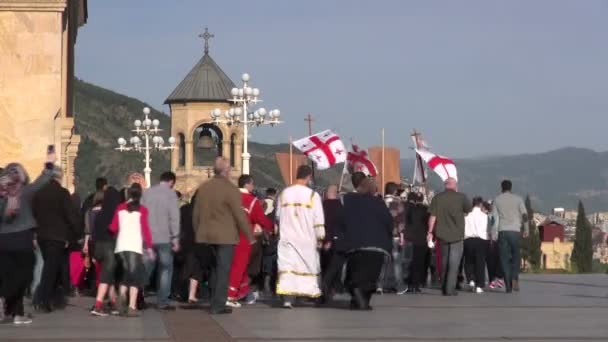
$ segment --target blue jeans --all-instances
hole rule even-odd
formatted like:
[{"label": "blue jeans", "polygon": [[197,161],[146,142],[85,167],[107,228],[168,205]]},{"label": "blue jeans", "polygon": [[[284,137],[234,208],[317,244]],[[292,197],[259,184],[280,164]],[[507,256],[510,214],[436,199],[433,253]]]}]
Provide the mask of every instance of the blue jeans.
[{"label": "blue jeans", "polygon": [[156,283],[157,297],[158,297],[157,304],[160,306],[164,306],[170,304],[169,295],[170,297],[173,271],[173,253],[170,243],[165,243],[161,244],[154,244],[153,247],[157,259],[153,260],[147,258],[145,260],[146,278],[149,283],[153,272],[154,272],[155,266],[158,266]]},{"label": "blue jeans", "polygon": [[407,284],[410,276],[409,267],[412,259],[413,251],[413,245],[408,241],[402,248],[399,244],[398,240],[393,239],[393,248],[391,254],[392,258],[387,256],[381,272],[381,287],[386,290],[394,289],[399,292],[407,289]]},{"label": "blue jeans", "polygon": [[36,248],[34,251],[35,259],[35,265],[33,271],[33,278],[30,289],[30,292],[33,298],[37,299],[36,296],[36,292],[41,279],[42,271],[44,263],[44,262],[40,248]]},{"label": "blue jeans", "polygon": [[513,280],[518,280],[521,259],[520,254],[520,243],[521,233],[514,231],[500,231],[498,237],[498,243],[500,255],[500,261],[503,269],[506,286],[508,290],[513,288],[512,287]]}]

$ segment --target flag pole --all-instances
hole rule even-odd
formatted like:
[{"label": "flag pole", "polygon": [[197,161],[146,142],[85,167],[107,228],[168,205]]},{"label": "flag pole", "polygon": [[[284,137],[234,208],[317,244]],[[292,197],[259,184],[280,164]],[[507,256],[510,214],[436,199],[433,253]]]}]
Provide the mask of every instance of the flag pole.
[{"label": "flag pole", "polygon": [[343,170],[341,174],[338,190],[338,193],[340,193],[342,189],[344,178],[345,175],[347,171],[347,162],[345,162],[343,168]]},{"label": "flag pole", "polygon": [[382,163],[381,167],[382,171],[381,176],[381,180],[382,182],[380,191],[383,193],[384,193],[385,181],[385,130],[386,129],[382,128],[382,134],[381,132],[382,138]]},{"label": "flag pole", "polygon": [[[309,136],[312,136],[312,124],[314,120],[311,114],[309,112],[304,120],[305,121],[308,123],[308,132]],[[312,178],[313,184],[315,181],[315,168],[314,161],[312,160],[309,162],[311,163],[312,171]]]},{"label": "flag pole", "polygon": [[289,140],[289,185],[291,186],[293,183],[293,149],[292,138],[290,135]]},{"label": "flag pole", "polygon": [[[412,191],[413,191],[416,184],[418,171],[419,173],[419,168],[422,168],[422,165],[419,165],[419,161],[418,159],[416,150],[419,148],[419,143],[418,145],[419,139],[420,134],[415,128],[411,136],[413,137],[414,145],[414,152],[415,150],[414,157],[415,164],[414,167],[414,172],[412,182]],[[424,179],[424,173],[420,176]]]}]

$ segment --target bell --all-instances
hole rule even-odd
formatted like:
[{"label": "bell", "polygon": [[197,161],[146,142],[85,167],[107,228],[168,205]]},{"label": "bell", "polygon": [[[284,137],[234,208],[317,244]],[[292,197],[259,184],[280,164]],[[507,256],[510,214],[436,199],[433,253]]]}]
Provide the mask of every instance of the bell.
[{"label": "bell", "polygon": [[199,139],[197,144],[197,148],[202,149],[210,149],[215,147],[215,139],[214,141],[211,131],[206,127],[200,132]]}]

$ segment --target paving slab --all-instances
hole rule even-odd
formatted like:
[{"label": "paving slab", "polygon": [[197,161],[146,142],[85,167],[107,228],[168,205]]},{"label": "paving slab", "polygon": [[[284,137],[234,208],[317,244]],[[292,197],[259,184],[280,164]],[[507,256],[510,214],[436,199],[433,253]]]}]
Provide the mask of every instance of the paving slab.
[{"label": "paving slab", "polygon": [[608,341],[608,322],[605,318],[608,311],[608,275],[585,275],[581,276],[559,275],[522,275],[522,291],[514,294],[491,292],[480,295],[462,292],[458,297],[442,297],[437,290],[425,290],[426,294],[400,296],[390,295],[376,296],[373,301],[374,312],[354,312],[346,310],[347,303],[342,303],[342,308],[318,309],[309,307],[284,310],[260,306],[239,310],[234,315],[214,318],[233,338],[239,341],[415,341],[448,341],[452,340],[493,341],[505,340],[528,341],[582,341],[587,340]]},{"label": "paving slab", "polygon": [[354,312],[347,309],[348,303],[344,300],[329,308],[300,307],[292,310],[274,308],[270,302],[244,307],[227,316],[209,316],[203,307],[192,310],[180,309],[174,312],[162,313],[149,309],[140,318],[93,317],[87,314],[93,300],[89,298],[74,299],[66,310],[46,315],[36,315],[32,326],[15,327],[11,325],[0,325],[0,341],[100,341],[168,341],[291,341],[506,341],[608,341],[608,275],[522,275],[522,291],[514,294],[488,292],[480,295],[461,292],[458,297],[442,297],[437,290],[427,290],[421,295],[385,295],[373,297],[373,312]]}]

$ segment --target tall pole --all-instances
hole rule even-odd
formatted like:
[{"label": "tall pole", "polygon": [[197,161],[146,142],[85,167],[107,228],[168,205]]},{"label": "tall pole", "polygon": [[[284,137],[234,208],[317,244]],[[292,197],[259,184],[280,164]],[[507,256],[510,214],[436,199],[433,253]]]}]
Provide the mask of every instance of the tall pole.
[{"label": "tall pole", "polygon": [[382,130],[382,134],[381,132],[382,138],[382,152],[381,171],[381,182],[382,180],[381,190],[384,194],[385,180],[385,131],[383,127]]},{"label": "tall pole", "polygon": [[289,185],[291,186],[293,183],[293,153],[292,138],[290,135],[289,140]]},{"label": "tall pole", "polygon": [[[145,140],[145,165],[144,172],[146,184],[146,186],[148,189],[151,185],[151,176],[150,157],[149,135],[147,131],[146,131],[144,136]],[[146,119],[148,119],[148,117],[146,114]]]},{"label": "tall pole", "polygon": [[[313,119],[310,112],[304,120],[308,122],[308,134],[310,137],[313,133],[312,132],[312,125]],[[312,177],[314,183],[315,177],[315,170],[314,163],[311,159],[310,164],[311,162],[312,172]]]},{"label": "tall pole", "polygon": [[[418,172],[420,171],[419,168],[422,169],[422,165],[419,165],[418,160],[417,152],[416,151],[419,147],[419,140],[420,134],[415,128],[413,132],[411,135],[413,139],[414,143],[415,153],[414,157],[415,157],[414,161],[415,161],[413,178],[412,179],[412,189],[415,185],[416,181]],[[424,174],[422,174],[420,179],[424,179]]]},{"label": "tall pole", "polygon": [[[247,110],[247,101],[243,100],[243,133],[244,137],[243,144],[243,151],[242,155],[243,167],[242,173],[248,175],[250,172],[250,167],[249,163],[250,159],[250,155],[248,152],[248,130],[249,126]],[[245,81],[245,88],[247,84]]]}]

